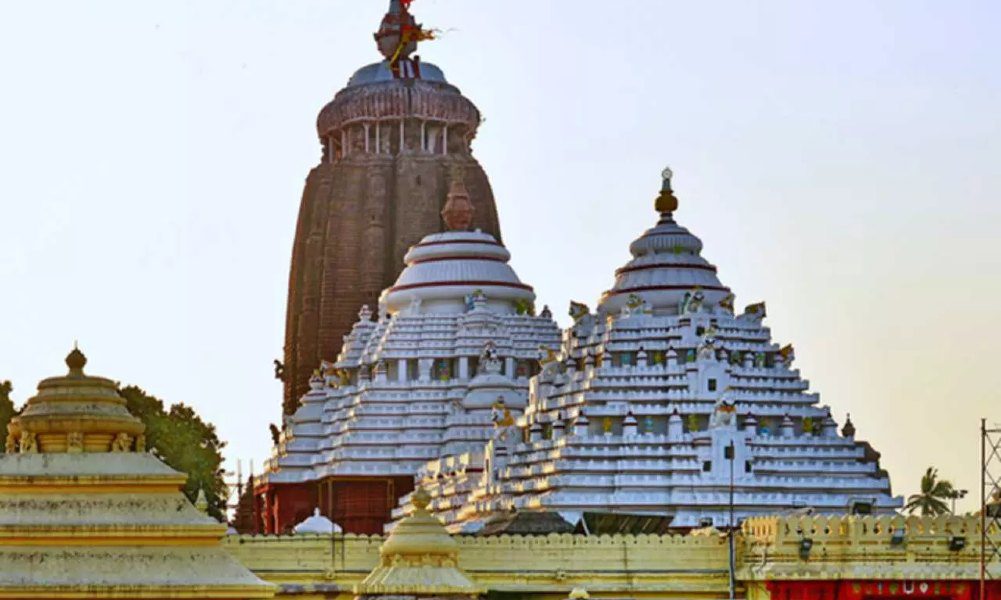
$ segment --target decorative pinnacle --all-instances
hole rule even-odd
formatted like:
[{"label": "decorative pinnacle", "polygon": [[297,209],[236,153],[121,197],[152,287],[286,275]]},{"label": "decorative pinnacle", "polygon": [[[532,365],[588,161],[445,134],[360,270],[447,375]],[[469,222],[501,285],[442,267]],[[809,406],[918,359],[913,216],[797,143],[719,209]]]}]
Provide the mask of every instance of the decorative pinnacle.
[{"label": "decorative pinnacle", "polygon": [[671,180],[673,177],[673,171],[669,166],[664,168],[662,172],[662,180],[663,178],[662,189],[665,190],[671,190]]},{"label": "decorative pinnacle", "polygon": [[678,200],[675,196],[671,185],[671,181],[673,177],[673,171],[667,166],[662,172],[662,186],[661,191],[655,202],[655,209],[660,213],[671,213],[678,208]]},{"label": "decorative pinnacle", "polygon": [[474,209],[464,182],[464,170],[457,164],[452,170],[451,181],[446,203],[440,213],[449,231],[464,231],[469,229],[472,224]]},{"label": "decorative pinnacle", "polygon": [[429,493],[424,488],[420,488],[411,496],[411,501],[417,511],[425,511],[431,500]]},{"label": "decorative pinnacle", "polygon": [[78,348],[76,343],[74,343],[74,349],[66,356],[65,361],[70,370],[71,374],[83,375],[83,369],[87,362],[87,358]]}]

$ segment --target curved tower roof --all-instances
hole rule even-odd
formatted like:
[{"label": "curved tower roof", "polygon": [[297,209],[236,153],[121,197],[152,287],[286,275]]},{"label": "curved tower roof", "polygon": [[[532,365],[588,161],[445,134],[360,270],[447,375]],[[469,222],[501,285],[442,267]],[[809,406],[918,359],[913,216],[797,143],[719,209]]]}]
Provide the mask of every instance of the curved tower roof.
[{"label": "curved tower roof", "polygon": [[479,109],[448,81],[440,68],[424,62],[415,54],[418,43],[433,36],[409,13],[407,2],[392,1],[374,38],[384,60],[359,68],[349,81],[318,114],[317,131],[322,149],[321,162],[309,173],[302,198],[291,259],[284,357],[277,369],[285,384],[283,412],[290,415],[307,389],[311,372],[323,360],[334,360],[362,305],[376,306],[381,291],[391,285],[401,270],[406,250],[428,235],[446,230],[440,212],[458,172],[462,171],[469,201],[476,213],[470,225],[500,240],[498,218],[489,180],[472,154],[471,144],[481,120]]}]

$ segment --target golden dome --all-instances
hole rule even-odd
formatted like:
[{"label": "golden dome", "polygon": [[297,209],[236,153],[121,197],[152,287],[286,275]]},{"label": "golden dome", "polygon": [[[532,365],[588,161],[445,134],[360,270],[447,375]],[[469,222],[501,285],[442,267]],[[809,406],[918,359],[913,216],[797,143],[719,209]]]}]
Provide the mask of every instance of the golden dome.
[{"label": "golden dome", "polygon": [[38,384],[38,393],[27,402],[22,412],[9,423],[6,444],[7,452],[19,451],[23,453],[98,452],[145,451],[144,424],[137,418],[130,414],[115,382],[105,378],[85,375],[83,370],[87,361],[85,355],[75,347],[65,358],[69,371],[65,376],[49,377]]},{"label": "golden dome", "polygon": [[413,514],[400,521],[380,549],[381,560],[379,565],[360,583],[355,586],[355,593],[360,596],[415,594],[426,597],[443,596],[465,596],[474,597],[485,592],[483,588],[476,584],[458,566],[459,545],[448,533],[440,521],[426,510],[431,498],[424,489],[418,489],[411,498],[415,509]]}]

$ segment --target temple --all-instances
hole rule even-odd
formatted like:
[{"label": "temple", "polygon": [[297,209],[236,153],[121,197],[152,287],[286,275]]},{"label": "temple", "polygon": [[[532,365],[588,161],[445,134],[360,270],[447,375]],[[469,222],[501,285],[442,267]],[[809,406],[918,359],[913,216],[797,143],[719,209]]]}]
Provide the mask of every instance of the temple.
[{"label": "temple", "polygon": [[130,413],[113,380],[85,375],[86,357],[76,348],[67,357],[68,374],[41,381],[38,392],[9,424],[4,454],[0,455],[0,598],[271,598],[275,588],[252,574],[220,546],[227,528],[193,506],[180,490],[188,476],[172,469],[145,449],[144,424]]},{"label": "temple", "polygon": [[276,375],[284,381],[283,415],[294,412],[301,396],[309,390],[309,377],[320,361],[334,359],[362,304],[375,305],[381,291],[397,279],[406,250],[427,235],[444,230],[439,217],[455,167],[461,167],[471,202],[476,209],[474,226],[500,240],[495,204],[487,176],[471,153],[471,144],[481,120],[479,109],[448,82],[440,68],[422,61],[414,53],[419,42],[434,35],[417,24],[408,9],[409,2],[393,1],[374,38],[384,60],[362,67],[319,113],[317,131],[322,149],[322,160],[308,174],[302,198],[293,246],[288,293],[284,361],[276,363]]},{"label": "temple", "polygon": [[559,329],[546,308],[536,317],[532,287],[522,283],[508,263],[510,254],[492,234],[471,229],[475,212],[461,174],[456,172],[441,216],[449,231],[426,236],[405,254],[405,267],[393,285],[382,292],[376,313],[364,305],[336,361],[322,363],[310,380],[310,391],[303,396],[300,408],[286,420],[280,439],[256,484],[257,508],[265,532],[284,532],[317,509],[350,533],[381,533],[399,497],[413,490],[414,476],[427,461],[479,450],[490,440],[497,426],[512,426],[525,410],[530,377],[538,372],[540,348],[548,355],[560,345]]},{"label": "temple", "polygon": [[886,514],[901,506],[902,500],[891,495],[888,475],[879,467],[878,454],[867,443],[856,441],[850,420],[840,432],[829,407],[822,404],[795,367],[793,347],[775,344],[763,323],[765,303],[753,304],[738,314],[734,309],[734,294],[717,278],[717,269],[702,256],[702,242],[673,218],[679,203],[671,187],[671,171],[666,169],[656,205],[659,221],[630,245],[631,260],[616,271],[614,285],[602,296],[594,314],[583,304],[571,303],[572,326],[564,332],[560,352],[532,381],[525,415],[515,426],[499,427],[484,450],[429,462],[418,475],[418,486],[430,492],[432,509],[455,529],[475,533],[497,516],[517,512],[555,512],[575,526],[588,514],[661,515],[669,528],[732,527],[747,517],[799,509],[824,514]]}]

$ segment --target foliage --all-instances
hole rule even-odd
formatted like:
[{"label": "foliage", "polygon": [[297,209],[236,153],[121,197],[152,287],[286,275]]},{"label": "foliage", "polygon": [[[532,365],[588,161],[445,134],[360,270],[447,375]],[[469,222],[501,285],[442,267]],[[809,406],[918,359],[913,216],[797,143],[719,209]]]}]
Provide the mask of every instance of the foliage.
[{"label": "foliage", "polygon": [[[2,381],[0,384],[0,437],[6,437],[7,431],[7,426],[10,421],[17,413],[10,398],[13,387],[10,381]],[[0,446],[0,453],[3,453],[3,446]]]},{"label": "foliage", "polygon": [[242,534],[255,533],[253,514],[254,501],[253,490],[253,477],[249,475],[239,495],[237,506],[232,520],[230,525]]},{"label": "foliage", "polygon": [[220,521],[224,520],[227,490],[223,479],[222,458],[221,451],[225,445],[217,436],[214,426],[203,421],[193,409],[181,403],[172,405],[167,409],[162,401],[147,394],[137,386],[127,386],[120,391],[126,400],[129,411],[146,425],[145,435],[147,448],[172,468],[189,475],[183,490],[190,501],[196,501],[200,489],[204,490],[209,506],[208,513]]},{"label": "foliage", "polygon": [[950,513],[949,507],[945,501],[954,497],[955,493],[953,484],[949,480],[938,479],[937,469],[933,467],[928,467],[921,480],[920,493],[909,496],[905,509],[910,513],[920,510],[921,516],[936,516]]}]

